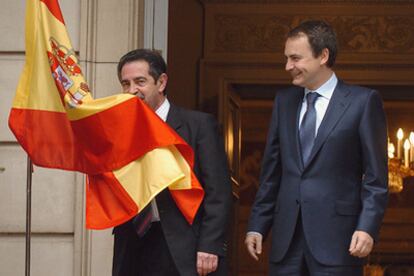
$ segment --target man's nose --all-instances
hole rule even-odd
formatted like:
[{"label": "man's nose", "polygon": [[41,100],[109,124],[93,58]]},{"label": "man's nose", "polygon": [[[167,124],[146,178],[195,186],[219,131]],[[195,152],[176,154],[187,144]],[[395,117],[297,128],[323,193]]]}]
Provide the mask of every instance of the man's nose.
[{"label": "man's nose", "polygon": [[287,60],[286,62],[285,69],[287,71],[289,71],[293,69],[293,63],[291,61]]},{"label": "man's nose", "polygon": [[129,87],[128,91],[126,92],[133,95],[135,95],[139,92],[138,87],[136,84],[132,83]]}]

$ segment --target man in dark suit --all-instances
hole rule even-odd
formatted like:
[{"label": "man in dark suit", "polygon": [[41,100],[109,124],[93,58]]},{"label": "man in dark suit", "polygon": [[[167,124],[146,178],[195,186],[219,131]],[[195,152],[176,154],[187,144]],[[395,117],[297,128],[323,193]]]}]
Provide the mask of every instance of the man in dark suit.
[{"label": "man in dark suit", "polygon": [[272,237],[270,257],[270,275],[362,275],[363,258],[369,254],[377,237],[386,206],[388,191],[387,187],[386,120],[379,94],[374,90],[346,84],[337,78],[332,69],[337,53],[336,36],[331,26],[322,21],[307,21],[288,32],[285,48],[286,69],[291,75],[295,86],[277,93],[275,100],[262,166],[260,184],[251,213],[245,242],[250,255],[257,260],[262,250],[262,240],[272,228]]},{"label": "man in dark suit", "polygon": [[137,233],[140,224],[137,217],[114,229],[114,246],[113,275],[122,276],[154,275],[159,276],[190,275],[227,275],[226,252],[226,232],[230,214],[231,200],[231,188],[226,157],[216,121],[213,116],[203,113],[179,108],[168,101],[165,91],[168,79],[165,62],[158,52],[145,49],[138,49],[128,53],[121,58],[118,67],[118,75],[124,92],[138,96],[165,121],[193,148],[195,157],[193,170],[204,189],[205,195],[203,202],[192,225],[189,225],[175,204],[168,189],[161,192],[151,203],[147,210],[150,215],[152,223],[147,231],[143,234]]}]

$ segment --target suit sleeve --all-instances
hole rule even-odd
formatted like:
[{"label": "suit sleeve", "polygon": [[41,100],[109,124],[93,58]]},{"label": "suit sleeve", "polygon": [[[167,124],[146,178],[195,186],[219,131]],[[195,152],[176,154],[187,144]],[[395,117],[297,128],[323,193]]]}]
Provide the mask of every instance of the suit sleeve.
[{"label": "suit sleeve", "polygon": [[249,232],[257,232],[266,237],[271,227],[273,220],[273,216],[280,182],[281,172],[280,147],[279,138],[279,132],[278,128],[279,124],[278,118],[279,106],[279,98],[276,96],[273,110],[263,158],[260,179],[260,184],[252,209],[247,230]]},{"label": "suit sleeve", "polygon": [[361,196],[362,208],[356,230],[364,231],[368,233],[375,239],[377,239],[380,227],[386,207],[388,198],[388,177],[387,136],[386,119],[380,96],[376,91],[371,91],[368,97],[367,102],[361,120],[359,128],[360,137],[362,148],[364,177],[362,181]]},{"label": "suit sleeve", "polygon": [[230,220],[230,214],[232,202],[230,177],[229,176],[227,160],[221,136],[219,135],[217,123],[213,116],[208,115],[200,123],[197,139],[196,157],[198,160],[200,169],[199,180],[202,182],[205,193],[204,201],[202,205],[203,213],[200,230],[200,235],[198,245],[198,251],[209,253],[222,256],[226,254],[227,246],[226,242],[228,225]]}]

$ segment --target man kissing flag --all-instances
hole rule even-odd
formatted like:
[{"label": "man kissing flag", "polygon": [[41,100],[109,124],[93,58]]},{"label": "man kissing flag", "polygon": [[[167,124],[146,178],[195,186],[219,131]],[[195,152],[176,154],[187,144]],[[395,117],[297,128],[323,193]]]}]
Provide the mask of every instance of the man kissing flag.
[{"label": "man kissing flag", "polygon": [[204,191],[192,171],[193,161],[193,152],[190,146],[181,138],[138,98],[127,94],[121,94],[94,100],[83,75],[79,63],[69,38],[61,11],[57,0],[26,0],[26,62],[17,89],[9,117],[9,126],[19,142],[34,163],[38,166],[83,172],[88,175],[86,191],[86,227],[93,229],[101,229],[116,226],[130,219],[146,206],[159,192],[168,187],[174,199],[187,221],[191,224],[204,196]]}]

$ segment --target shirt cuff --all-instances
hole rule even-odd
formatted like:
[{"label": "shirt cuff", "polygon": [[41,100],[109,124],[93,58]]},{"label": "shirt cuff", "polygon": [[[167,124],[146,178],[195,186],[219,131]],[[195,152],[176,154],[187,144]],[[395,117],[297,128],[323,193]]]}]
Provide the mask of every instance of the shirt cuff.
[{"label": "shirt cuff", "polygon": [[252,235],[261,236],[259,237],[263,238],[263,235],[261,233],[253,231],[250,231],[245,234],[247,235]]}]

